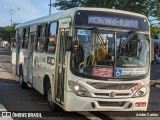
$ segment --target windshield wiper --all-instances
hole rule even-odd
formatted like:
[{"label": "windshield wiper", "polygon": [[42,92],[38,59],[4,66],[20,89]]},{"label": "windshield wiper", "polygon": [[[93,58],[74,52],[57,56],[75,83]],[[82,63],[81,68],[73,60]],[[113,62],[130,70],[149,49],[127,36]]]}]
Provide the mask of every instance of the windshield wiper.
[{"label": "windshield wiper", "polygon": [[126,37],[126,43],[130,42],[128,41],[132,39],[136,32],[135,30],[127,32],[130,34]]},{"label": "windshield wiper", "polygon": [[101,44],[105,50],[106,46],[105,43],[102,38],[102,37],[96,27],[93,27],[93,28],[97,35],[99,39],[98,39]]},{"label": "windshield wiper", "polygon": [[125,41],[123,42],[122,47],[123,47],[132,39],[136,32],[135,30],[127,32],[129,33],[128,36],[127,36]]}]

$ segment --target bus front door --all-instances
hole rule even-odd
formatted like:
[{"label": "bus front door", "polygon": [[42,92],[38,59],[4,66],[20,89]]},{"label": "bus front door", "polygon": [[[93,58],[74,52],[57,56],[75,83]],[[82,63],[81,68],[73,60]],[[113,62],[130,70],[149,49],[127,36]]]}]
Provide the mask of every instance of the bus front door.
[{"label": "bus front door", "polygon": [[59,69],[57,71],[57,77],[56,81],[57,79],[56,86],[56,101],[63,105],[64,103],[64,89],[65,75],[66,71],[65,70],[66,65],[65,64],[65,46],[64,48],[65,44],[65,38],[68,34],[69,36],[69,30],[67,29],[60,29],[60,42],[58,56],[58,60],[57,67],[55,68]]},{"label": "bus front door", "polygon": [[33,57],[33,53],[34,43],[33,45],[35,38],[35,33],[30,33],[29,40],[28,53],[28,64],[27,75],[27,79],[28,81],[26,82],[30,83],[28,85],[30,88],[32,85],[32,76],[33,76],[32,72],[33,74],[32,69]]}]

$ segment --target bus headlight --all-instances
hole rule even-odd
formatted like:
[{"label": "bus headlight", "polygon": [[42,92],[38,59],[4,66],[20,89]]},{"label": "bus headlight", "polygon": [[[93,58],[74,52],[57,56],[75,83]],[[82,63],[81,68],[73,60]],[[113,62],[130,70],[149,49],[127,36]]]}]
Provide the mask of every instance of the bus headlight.
[{"label": "bus headlight", "polygon": [[76,95],[84,97],[91,97],[91,94],[83,87],[79,84],[72,81],[69,81],[69,85],[70,87]]},{"label": "bus headlight", "polygon": [[135,97],[140,97],[144,96],[147,92],[147,90],[146,86],[141,87],[137,92],[136,90],[136,93],[132,96]]}]

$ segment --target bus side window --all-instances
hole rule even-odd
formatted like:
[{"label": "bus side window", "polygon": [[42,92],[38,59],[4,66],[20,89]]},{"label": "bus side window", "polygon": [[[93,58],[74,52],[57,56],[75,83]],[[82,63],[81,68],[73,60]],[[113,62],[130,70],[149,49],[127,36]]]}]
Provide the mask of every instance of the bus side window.
[{"label": "bus side window", "polygon": [[37,36],[36,49],[38,52],[43,52],[44,51],[45,41],[45,29],[46,25],[41,25],[39,26],[38,27],[38,32]]},{"label": "bus side window", "polygon": [[49,38],[46,45],[47,47],[46,52],[50,54],[55,54],[56,47],[57,33],[57,22],[52,23],[50,24],[49,33]]},{"label": "bus side window", "polygon": [[26,28],[24,36],[24,49],[28,49],[29,36],[29,28]]},{"label": "bus side window", "polygon": [[21,41],[21,48],[24,49],[28,49],[28,45],[29,35],[29,28],[24,28],[23,31],[23,37]]},{"label": "bus side window", "polygon": [[20,47],[22,50],[24,45],[22,44],[24,44],[23,39],[22,35],[23,37],[22,33],[20,34],[19,32],[17,39],[18,37],[18,39],[20,42]]}]

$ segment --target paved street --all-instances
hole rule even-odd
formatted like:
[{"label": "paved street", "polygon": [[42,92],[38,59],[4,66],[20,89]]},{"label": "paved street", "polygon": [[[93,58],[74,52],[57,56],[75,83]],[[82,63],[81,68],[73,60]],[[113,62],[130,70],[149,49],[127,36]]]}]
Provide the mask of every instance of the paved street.
[{"label": "paved street", "polygon": [[[59,108],[58,111],[59,112],[52,112],[48,109],[47,102],[45,98],[40,93],[33,89],[21,89],[19,86],[18,77],[12,74],[10,60],[11,62],[11,58],[10,54],[5,55],[5,53],[1,52],[0,51],[1,56],[0,54],[0,104],[2,104],[7,110],[8,111],[50,111],[50,114],[55,115],[54,119],[66,119],[70,120],[71,119],[87,119],[93,120],[110,119],[121,119],[119,120],[127,119],[131,119],[131,117],[128,117],[114,118],[114,116],[109,116],[111,115],[107,112],[65,112]],[[155,87],[151,87],[151,92],[150,96],[149,101],[148,111],[160,111],[160,97],[159,92],[160,94],[160,88]],[[158,67],[156,66],[156,68],[154,68],[155,71],[151,73],[158,75]],[[158,119],[154,117],[152,119],[151,117],[147,118],[143,117],[142,120],[145,119],[151,120],[156,119],[154,120]],[[53,119],[53,118],[45,118],[45,120],[52,119]],[[135,120],[136,119],[132,117],[132,119],[134,119]],[[160,78],[156,78],[157,80]],[[18,118],[15,120],[19,120]],[[125,114],[125,112],[122,113]]]},{"label": "paved street", "polygon": [[151,73],[150,71],[151,75],[151,80],[157,80],[158,81],[159,80],[160,82],[160,64],[153,64],[151,67]]}]

